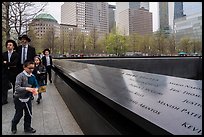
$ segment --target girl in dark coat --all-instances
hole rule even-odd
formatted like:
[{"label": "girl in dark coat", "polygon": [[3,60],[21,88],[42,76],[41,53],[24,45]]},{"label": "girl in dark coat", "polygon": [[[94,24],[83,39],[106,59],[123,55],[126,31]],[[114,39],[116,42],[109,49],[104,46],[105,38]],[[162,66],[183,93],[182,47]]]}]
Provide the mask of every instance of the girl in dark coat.
[{"label": "girl in dark coat", "polygon": [[[39,86],[43,86],[46,85],[46,69],[44,65],[42,64],[41,59],[39,56],[37,56],[34,58],[35,66],[33,73],[35,75],[38,82]],[[38,93],[38,97],[36,102],[39,104],[41,99],[42,99],[42,97],[41,93]]]}]

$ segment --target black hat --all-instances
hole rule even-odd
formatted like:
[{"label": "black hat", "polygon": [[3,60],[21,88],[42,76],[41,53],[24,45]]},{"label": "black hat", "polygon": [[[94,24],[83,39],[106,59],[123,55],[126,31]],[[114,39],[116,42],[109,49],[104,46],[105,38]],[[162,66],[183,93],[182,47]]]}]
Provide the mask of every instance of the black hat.
[{"label": "black hat", "polygon": [[47,48],[43,50],[43,54],[45,55],[45,51],[48,51],[50,55],[50,50]]},{"label": "black hat", "polygon": [[6,46],[5,44],[6,48],[8,43],[13,43],[14,49],[15,51],[17,48],[17,43],[13,40],[10,39],[6,41]]},{"label": "black hat", "polygon": [[20,35],[18,39],[21,40],[23,38],[27,39],[28,43],[29,42],[32,40],[26,35],[22,35],[21,37]]}]

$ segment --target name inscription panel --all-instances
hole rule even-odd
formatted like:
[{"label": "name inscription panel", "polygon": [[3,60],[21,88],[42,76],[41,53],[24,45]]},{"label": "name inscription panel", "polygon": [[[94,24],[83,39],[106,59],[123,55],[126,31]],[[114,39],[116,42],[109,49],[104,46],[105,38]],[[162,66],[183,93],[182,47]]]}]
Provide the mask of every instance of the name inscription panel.
[{"label": "name inscription panel", "polygon": [[93,89],[97,92],[129,110],[151,122],[164,129],[172,134],[177,135],[202,135],[202,81],[193,80],[149,73],[142,72],[129,70],[125,69],[120,69],[96,65],[64,61],[64,63],[60,63],[57,60],[56,65],[61,67],[59,68],[63,68],[64,72],[76,79],[82,83]]}]

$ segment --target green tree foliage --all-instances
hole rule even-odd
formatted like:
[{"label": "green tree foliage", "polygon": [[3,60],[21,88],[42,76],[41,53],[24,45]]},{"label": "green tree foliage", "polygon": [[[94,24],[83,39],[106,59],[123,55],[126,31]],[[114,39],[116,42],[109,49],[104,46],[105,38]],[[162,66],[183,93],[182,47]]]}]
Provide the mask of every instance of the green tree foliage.
[{"label": "green tree foliage", "polygon": [[157,50],[156,48],[157,52],[157,56],[158,54],[159,56],[165,53],[165,51],[164,51],[166,47],[165,48],[166,42],[166,38],[168,38],[164,30],[160,30],[156,32],[155,35],[156,40],[157,44]]},{"label": "green tree foliage", "polygon": [[202,52],[202,42],[198,40],[193,39],[192,41],[191,39],[191,53],[197,53],[201,54]]},{"label": "green tree foliage", "polygon": [[108,38],[107,41],[107,46],[106,48],[108,53],[111,54],[115,54],[116,56],[120,56],[124,54],[127,50],[126,37],[118,34],[119,33],[110,33]]},{"label": "green tree foliage", "polygon": [[166,51],[167,49],[167,54],[171,55],[171,56],[176,54],[176,45],[175,38],[174,34],[171,34],[167,40],[167,47]]},{"label": "green tree foliage", "polygon": [[139,34],[135,33],[133,34],[132,34],[126,39],[128,39],[127,44],[128,42],[128,49],[126,50],[130,51],[135,52],[133,53],[138,52],[139,52],[139,45],[141,38],[141,36]]},{"label": "green tree foliage", "polygon": [[181,40],[179,42],[178,48],[179,50],[178,49],[179,53],[181,51],[185,51],[183,52],[189,53],[191,48],[191,42],[190,38],[186,37],[185,37],[181,38]]}]

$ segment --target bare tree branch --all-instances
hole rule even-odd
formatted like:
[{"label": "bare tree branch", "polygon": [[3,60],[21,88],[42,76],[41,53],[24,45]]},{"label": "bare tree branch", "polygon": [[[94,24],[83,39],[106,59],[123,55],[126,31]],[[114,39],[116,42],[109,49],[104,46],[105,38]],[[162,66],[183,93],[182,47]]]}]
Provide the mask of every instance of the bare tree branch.
[{"label": "bare tree branch", "polygon": [[[7,20],[9,25],[9,28],[6,28],[4,25],[3,30],[5,31],[9,31],[10,34],[11,32],[11,28],[18,36],[24,33],[26,33],[30,30],[27,30],[28,26],[28,25],[35,17],[37,15],[44,10],[44,9],[47,5],[47,2],[9,2],[9,14],[8,12],[9,17],[3,16],[2,18],[3,20]],[[6,3],[7,2],[2,3],[5,5]]]}]

